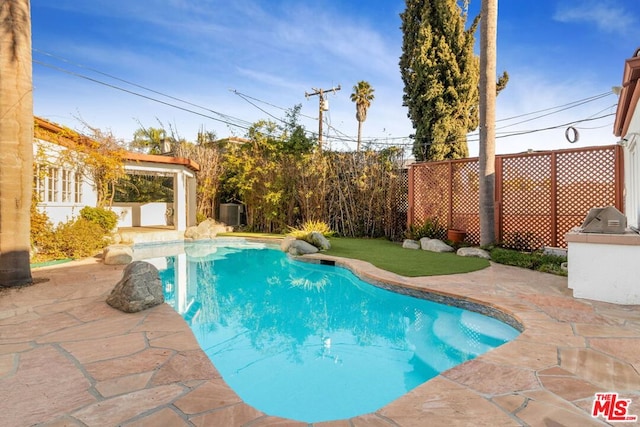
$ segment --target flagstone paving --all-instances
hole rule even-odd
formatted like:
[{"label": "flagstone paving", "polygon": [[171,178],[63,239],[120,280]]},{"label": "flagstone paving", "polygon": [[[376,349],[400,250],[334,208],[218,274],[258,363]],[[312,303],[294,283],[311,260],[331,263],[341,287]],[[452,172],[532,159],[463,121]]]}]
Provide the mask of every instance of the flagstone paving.
[{"label": "flagstone paving", "polygon": [[[93,258],[60,265],[34,270],[35,286],[0,290],[0,426],[245,426],[304,426],[308,424],[270,416],[244,403],[227,385],[199,347],[187,324],[166,303],[141,313],[124,314],[106,305],[105,298],[120,278],[124,267],[106,266]],[[334,259],[338,265],[344,265],[370,281],[390,283],[411,290],[425,290],[450,297],[459,296],[467,303],[480,302],[510,315],[524,326],[524,331],[516,340],[437,376],[374,413],[344,420],[314,424],[321,427],[458,426],[607,426],[603,417],[593,418],[591,412],[595,392],[618,392],[621,398],[631,399],[629,415],[640,415],[640,306],[625,306],[574,299],[565,278],[495,264],[482,271],[459,275],[407,279],[375,268],[364,262]]]}]

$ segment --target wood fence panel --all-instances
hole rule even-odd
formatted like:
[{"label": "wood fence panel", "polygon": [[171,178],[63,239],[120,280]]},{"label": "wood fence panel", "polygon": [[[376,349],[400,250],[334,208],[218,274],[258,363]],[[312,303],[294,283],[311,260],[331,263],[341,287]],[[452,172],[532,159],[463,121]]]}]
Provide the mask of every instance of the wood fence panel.
[{"label": "wood fence panel", "polygon": [[[621,146],[614,145],[598,147],[496,156],[496,212],[498,240],[506,246],[521,250],[536,249],[544,246],[565,247],[564,235],[572,228],[581,224],[590,208],[613,205],[623,212],[623,199],[622,195],[623,159]],[[467,232],[466,242],[479,245],[480,237],[479,214],[479,161],[475,158],[442,162],[428,162],[411,165],[408,220],[410,224],[419,225],[429,219],[435,219],[449,228],[462,229]]]}]

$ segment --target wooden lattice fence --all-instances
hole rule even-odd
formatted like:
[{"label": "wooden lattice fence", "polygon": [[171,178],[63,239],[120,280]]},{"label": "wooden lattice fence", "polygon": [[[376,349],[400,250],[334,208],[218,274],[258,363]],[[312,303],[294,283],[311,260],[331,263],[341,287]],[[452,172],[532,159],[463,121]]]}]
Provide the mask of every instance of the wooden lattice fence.
[{"label": "wooden lattice fence", "polygon": [[[623,211],[623,151],[619,145],[496,156],[496,189],[495,194],[496,240],[508,247],[519,249],[537,249],[545,246],[556,247],[566,247],[564,236],[570,229],[581,224],[590,208],[611,205]],[[479,245],[480,237],[479,204],[479,167],[478,158],[440,162],[426,162],[411,165],[409,171],[409,194],[408,225],[419,225],[428,220],[434,220],[450,229],[461,229],[466,231],[466,242]]]}]

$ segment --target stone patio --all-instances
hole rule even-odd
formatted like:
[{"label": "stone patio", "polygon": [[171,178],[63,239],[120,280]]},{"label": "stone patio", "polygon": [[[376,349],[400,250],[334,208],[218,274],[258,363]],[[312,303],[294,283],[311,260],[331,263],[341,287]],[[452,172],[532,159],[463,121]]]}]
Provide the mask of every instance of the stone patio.
[{"label": "stone patio", "polygon": [[[35,270],[32,274],[38,283],[30,287],[0,290],[0,426],[15,426],[304,426],[308,424],[269,416],[247,405],[228,387],[198,345],[187,324],[166,304],[135,314],[124,314],[108,306],[104,300],[122,274],[123,266],[106,266],[92,258]],[[487,304],[515,317],[526,329],[516,340],[439,375],[376,412],[350,419],[314,424],[322,427],[363,426],[599,426],[608,424],[590,415],[595,392],[615,392],[630,400],[629,414],[640,415],[640,306],[625,306],[573,299],[566,278],[494,264],[485,270],[459,275],[406,279],[359,261],[332,258],[368,279]]]}]

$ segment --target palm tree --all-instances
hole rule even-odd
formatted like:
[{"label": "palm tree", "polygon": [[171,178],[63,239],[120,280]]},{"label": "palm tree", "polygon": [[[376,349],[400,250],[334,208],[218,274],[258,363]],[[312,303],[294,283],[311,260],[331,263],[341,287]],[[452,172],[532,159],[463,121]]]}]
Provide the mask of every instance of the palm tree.
[{"label": "palm tree", "polygon": [[131,144],[133,148],[148,154],[161,154],[167,151],[165,146],[166,142],[170,143],[172,138],[168,138],[166,130],[164,128],[160,128],[148,127],[150,128],[141,127],[134,132],[134,138]]},{"label": "palm tree", "polygon": [[495,190],[495,113],[496,91],[496,49],[498,0],[482,0],[481,8],[480,43],[480,101],[479,105],[480,121],[479,167],[480,175],[480,245],[487,245],[495,241],[495,226],[494,222],[495,214],[494,194]]},{"label": "palm tree", "polygon": [[0,77],[0,286],[14,286],[32,283],[30,264],[30,211],[33,180],[32,176],[34,123],[33,114],[31,36],[30,7],[30,0],[3,0],[0,7]]},{"label": "palm tree", "polygon": [[366,119],[367,111],[371,104],[371,102],[374,98],[374,90],[368,82],[364,81],[359,81],[353,88],[353,93],[349,96],[352,102],[356,103],[356,118],[358,122],[357,151],[360,151],[361,137],[361,130],[362,124]]}]

